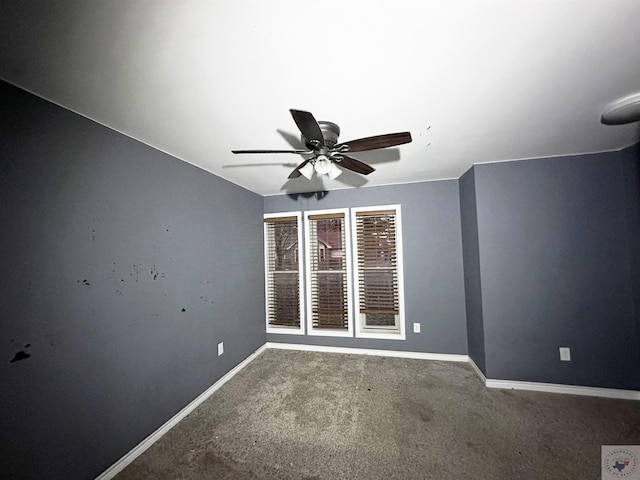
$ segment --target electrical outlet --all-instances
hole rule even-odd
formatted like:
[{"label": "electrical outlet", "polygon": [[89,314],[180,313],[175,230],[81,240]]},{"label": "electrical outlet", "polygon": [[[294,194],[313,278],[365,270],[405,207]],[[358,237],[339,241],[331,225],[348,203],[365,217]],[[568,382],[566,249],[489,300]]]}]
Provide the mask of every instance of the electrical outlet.
[{"label": "electrical outlet", "polygon": [[223,342],[219,342],[221,343],[218,343],[218,348],[217,346],[218,352],[218,356],[222,355],[224,352],[224,346]]},{"label": "electrical outlet", "polygon": [[559,348],[560,354],[560,360],[563,361],[571,361],[570,348],[568,347],[561,347]]},{"label": "electrical outlet", "polygon": [[421,324],[419,323],[413,323],[413,332],[416,333],[420,333],[421,331]]}]

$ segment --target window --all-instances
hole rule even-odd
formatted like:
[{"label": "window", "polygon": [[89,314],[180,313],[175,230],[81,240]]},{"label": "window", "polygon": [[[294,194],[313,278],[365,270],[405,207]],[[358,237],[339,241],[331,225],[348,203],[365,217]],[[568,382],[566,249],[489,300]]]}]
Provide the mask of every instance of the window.
[{"label": "window", "polygon": [[316,335],[345,336],[352,336],[352,327],[350,301],[351,273],[347,209],[305,212],[307,297],[308,301],[307,311],[308,333]]},{"label": "window", "polygon": [[300,222],[301,216],[299,212],[272,215],[264,215],[265,275],[267,333],[281,333],[300,334],[304,333],[303,312],[303,305],[301,293],[302,280],[301,261],[301,235]]},{"label": "window", "polygon": [[[316,335],[353,337],[402,340],[406,338],[402,265],[401,216],[400,204],[372,207],[362,207],[347,209],[308,211],[304,213],[304,231],[302,227],[302,214],[297,212],[264,215],[267,333],[305,334]],[[302,266],[303,235],[305,256],[304,273]],[[302,284],[306,284],[305,295],[302,294]]]},{"label": "window", "polygon": [[400,233],[400,205],[382,207],[369,207],[352,209],[352,216],[355,256],[355,279],[356,289],[355,308],[357,316],[356,336],[370,338],[405,339],[402,276],[402,257]]}]

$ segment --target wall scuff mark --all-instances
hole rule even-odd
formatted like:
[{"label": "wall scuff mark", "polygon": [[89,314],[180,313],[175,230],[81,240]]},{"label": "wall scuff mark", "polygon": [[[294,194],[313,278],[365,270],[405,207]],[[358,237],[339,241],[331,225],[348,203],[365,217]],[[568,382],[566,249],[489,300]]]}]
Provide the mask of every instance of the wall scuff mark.
[{"label": "wall scuff mark", "polygon": [[[13,358],[9,361],[9,363],[13,363],[19,361],[24,360],[30,357],[31,355],[22,350],[18,352],[17,352]],[[26,348],[30,347],[30,344],[26,344],[25,347]]]}]

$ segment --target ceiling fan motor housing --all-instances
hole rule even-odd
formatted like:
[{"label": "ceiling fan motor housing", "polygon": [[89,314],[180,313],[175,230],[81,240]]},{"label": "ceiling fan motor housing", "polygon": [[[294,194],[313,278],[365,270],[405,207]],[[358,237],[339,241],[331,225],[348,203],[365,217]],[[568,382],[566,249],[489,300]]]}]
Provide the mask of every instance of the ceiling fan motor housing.
[{"label": "ceiling fan motor housing", "polygon": [[[326,147],[330,149],[337,143],[340,133],[340,129],[338,125],[332,122],[324,121],[317,121],[318,124],[322,133]],[[310,150],[314,150],[314,146],[308,142],[308,140],[301,134],[301,140]]]}]

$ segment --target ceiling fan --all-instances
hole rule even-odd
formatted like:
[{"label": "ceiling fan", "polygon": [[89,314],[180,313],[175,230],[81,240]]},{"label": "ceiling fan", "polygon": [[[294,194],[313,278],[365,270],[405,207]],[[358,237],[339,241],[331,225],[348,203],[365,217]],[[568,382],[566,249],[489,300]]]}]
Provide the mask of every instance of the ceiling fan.
[{"label": "ceiling fan", "polygon": [[326,175],[333,179],[340,175],[341,169],[337,166],[362,174],[367,175],[374,171],[374,168],[354,158],[350,157],[346,153],[374,150],[408,143],[412,141],[411,134],[407,132],[387,134],[358,139],[347,142],[338,143],[340,128],[335,123],[324,121],[317,121],[310,112],[300,110],[290,109],[291,114],[301,133],[301,140],[308,150],[231,150],[235,154],[270,154],[289,153],[309,156],[292,171],[288,178],[296,178],[302,175],[310,180],[315,172],[321,175]]}]

